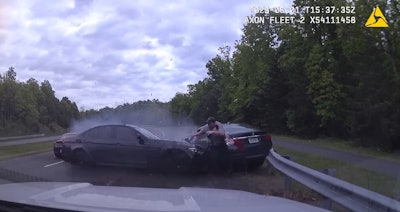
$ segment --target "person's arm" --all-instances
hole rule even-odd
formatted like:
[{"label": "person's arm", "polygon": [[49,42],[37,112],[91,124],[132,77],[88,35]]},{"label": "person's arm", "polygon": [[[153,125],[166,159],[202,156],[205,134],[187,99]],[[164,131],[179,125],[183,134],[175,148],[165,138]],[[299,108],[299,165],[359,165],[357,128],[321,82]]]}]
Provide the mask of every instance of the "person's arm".
[{"label": "person's arm", "polygon": [[206,131],[209,132],[211,134],[223,136],[225,136],[225,131],[221,123],[218,122],[217,124],[218,130],[210,131]]},{"label": "person's arm", "polygon": [[207,125],[203,126],[200,128],[199,129],[193,136],[200,136],[207,132]]}]

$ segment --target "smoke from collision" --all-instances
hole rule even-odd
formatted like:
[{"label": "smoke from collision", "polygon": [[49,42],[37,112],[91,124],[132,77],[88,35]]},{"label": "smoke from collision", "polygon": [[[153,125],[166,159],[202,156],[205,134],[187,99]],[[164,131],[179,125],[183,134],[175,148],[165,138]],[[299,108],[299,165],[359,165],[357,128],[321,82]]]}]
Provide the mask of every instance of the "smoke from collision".
[{"label": "smoke from collision", "polygon": [[192,134],[197,128],[189,118],[179,118],[181,119],[174,118],[167,108],[154,104],[149,104],[144,107],[138,108],[134,108],[128,105],[124,107],[119,106],[115,109],[108,108],[100,110],[98,113],[88,115],[84,118],[79,120],[74,120],[72,123],[69,131],[79,133],[96,126],[112,124],[128,124],[142,127],[150,131],[154,134],[163,139],[176,140],[182,140]]}]

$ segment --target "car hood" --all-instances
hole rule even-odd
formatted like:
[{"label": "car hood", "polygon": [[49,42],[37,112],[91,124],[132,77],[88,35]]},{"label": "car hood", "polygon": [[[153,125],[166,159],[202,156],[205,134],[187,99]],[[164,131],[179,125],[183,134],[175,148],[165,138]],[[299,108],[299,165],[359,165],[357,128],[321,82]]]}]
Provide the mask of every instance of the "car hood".
[{"label": "car hood", "polygon": [[220,211],[228,211],[230,212],[239,211],[325,211],[326,210],[298,202],[277,197],[260,195],[242,191],[233,190],[183,187],[178,189],[164,189],[152,188],[130,187],[97,186],[87,183],[71,183],[49,182],[30,182],[28,183],[16,183],[0,185],[0,200],[30,205],[70,210],[85,211]]},{"label": "car hood", "polygon": [[159,139],[156,141],[162,142],[171,143],[180,145],[187,146],[189,147],[195,145],[192,143],[194,142],[186,141],[183,139],[179,140],[179,139],[174,140],[172,139]]}]

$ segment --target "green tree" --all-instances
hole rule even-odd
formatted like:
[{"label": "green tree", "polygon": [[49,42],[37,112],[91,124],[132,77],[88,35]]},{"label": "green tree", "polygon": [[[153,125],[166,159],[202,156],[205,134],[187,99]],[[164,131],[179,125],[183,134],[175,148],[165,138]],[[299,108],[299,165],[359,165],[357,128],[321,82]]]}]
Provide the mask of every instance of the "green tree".
[{"label": "green tree", "polygon": [[212,81],[208,79],[205,79],[193,85],[189,85],[189,95],[192,101],[191,108],[190,116],[194,122],[198,124],[202,123],[210,116],[216,116],[219,109],[218,104],[218,100],[219,94]]},{"label": "green tree", "polygon": [[[227,121],[232,119],[233,115],[230,105],[233,100],[233,91],[235,86],[232,82],[233,69],[231,60],[231,50],[229,46],[226,46],[219,48],[220,53],[210,60],[208,61],[206,65],[209,82],[215,91],[213,92],[216,96],[219,111],[216,112],[219,114],[221,120]],[[218,114],[214,114],[215,117]]]},{"label": "green tree", "polygon": [[70,119],[79,117],[79,114],[76,104],[68,100],[68,98],[64,98],[61,103],[55,96],[49,81],[45,81],[39,86],[38,82],[35,79],[31,78],[24,83],[17,81],[17,75],[13,67],[10,67],[9,70],[2,75],[0,75],[0,135],[6,136],[17,135],[23,135],[42,132],[45,130],[46,132],[55,131],[60,128],[60,125],[65,128],[69,125]]},{"label": "green tree", "polygon": [[190,98],[188,94],[181,93],[177,93],[170,101],[171,111],[174,116],[175,117],[179,120],[181,120],[189,117],[191,110],[191,102]]},{"label": "green tree", "polygon": [[[248,122],[258,122],[259,114],[260,110],[262,110],[258,104],[254,101],[257,94],[265,92],[264,88],[261,85],[268,83],[269,79],[269,73],[274,66],[275,50],[271,47],[275,46],[275,29],[267,23],[263,24],[262,23],[256,24],[250,23],[244,26],[242,38],[236,43],[235,47],[236,49],[233,54],[233,68],[232,81],[235,86],[233,92],[234,98],[231,106],[237,121]],[[258,14],[255,16],[264,16],[264,14]]]}]

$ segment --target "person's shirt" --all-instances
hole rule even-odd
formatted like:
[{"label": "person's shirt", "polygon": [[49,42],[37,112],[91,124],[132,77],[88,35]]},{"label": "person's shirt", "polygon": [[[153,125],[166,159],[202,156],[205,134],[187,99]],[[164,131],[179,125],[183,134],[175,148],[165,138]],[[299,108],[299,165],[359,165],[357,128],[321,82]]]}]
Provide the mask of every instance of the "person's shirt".
[{"label": "person's shirt", "polygon": [[199,128],[198,133],[199,134],[201,135],[206,133],[208,131],[217,131],[222,133],[225,134],[225,131],[223,127],[222,123],[221,123],[217,121],[216,120],[216,124],[214,128],[213,129],[209,129],[208,124],[206,124]]}]

